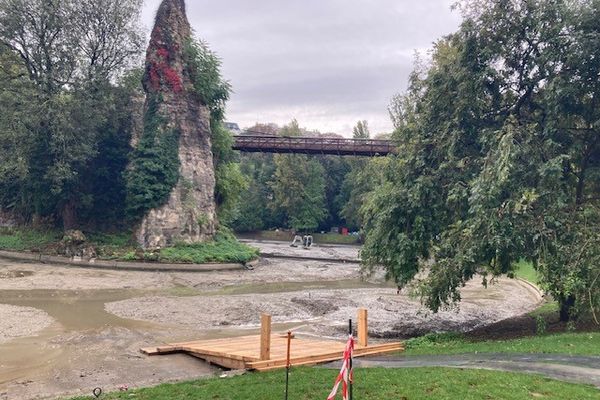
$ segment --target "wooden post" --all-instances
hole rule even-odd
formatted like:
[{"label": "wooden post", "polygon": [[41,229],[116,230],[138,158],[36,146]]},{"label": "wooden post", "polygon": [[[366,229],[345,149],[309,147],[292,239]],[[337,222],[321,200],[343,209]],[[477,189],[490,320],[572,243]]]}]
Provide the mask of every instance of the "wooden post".
[{"label": "wooden post", "polygon": [[264,361],[266,360],[270,360],[271,340],[271,323],[272,319],[271,315],[267,314],[261,314],[261,337],[260,360]]},{"label": "wooden post", "polygon": [[367,309],[361,308],[358,312],[358,342],[359,346],[364,347],[368,347],[368,314]]},{"label": "wooden post", "polygon": [[285,400],[289,400],[289,379],[291,364],[291,346],[292,332],[288,330],[287,337],[287,345],[286,366],[286,375],[285,396]]}]

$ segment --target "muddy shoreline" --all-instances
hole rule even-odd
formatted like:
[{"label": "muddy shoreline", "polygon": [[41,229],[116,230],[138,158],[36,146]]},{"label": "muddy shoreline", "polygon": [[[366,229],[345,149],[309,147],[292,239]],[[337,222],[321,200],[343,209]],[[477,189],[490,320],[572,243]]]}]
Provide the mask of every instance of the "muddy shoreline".
[{"label": "muddy shoreline", "polygon": [[[404,293],[397,295],[394,287],[383,280],[383,273],[364,279],[357,264],[328,263],[323,261],[261,260],[251,271],[165,272],[107,271],[0,260],[0,400],[54,398],[72,394],[89,395],[94,387],[102,387],[106,391],[117,390],[120,386],[137,387],[220,374],[219,370],[201,361],[182,355],[147,357],[139,353],[139,348],[170,342],[205,338],[230,337],[257,333],[260,312],[272,313],[276,330],[294,329],[299,334],[343,339],[347,319],[354,316],[359,306],[368,308],[372,337],[405,337],[431,331],[451,330],[466,331],[519,315],[534,309],[541,300],[539,293],[529,286],[516,280],[503,279],[486,290],[476,280],[463,289],[463,300],[459,311],[449,311],[433,315],[424,312],[417,301]],[[358,248],[346,246],[310,249],[311,257],[353,257],[358,255]],[[255,243],[264,251],[287,253],[290,246],[284,243]],[[307,250],[293,249],[303,255]]]},{"label": "muddy shoreline", "polygon": [[19,337],[32,336],[41,331],[53,323],[53,319],[45,312],[35,308],[14,306],[5,304],[0,304],[0,319],[1,323],[0,336],[0,344]]}]

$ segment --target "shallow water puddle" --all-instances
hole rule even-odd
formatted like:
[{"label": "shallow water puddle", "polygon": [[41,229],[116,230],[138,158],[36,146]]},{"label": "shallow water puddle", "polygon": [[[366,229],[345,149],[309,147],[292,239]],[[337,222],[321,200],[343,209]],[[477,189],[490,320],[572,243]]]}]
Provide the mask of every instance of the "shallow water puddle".
[{"label": "shallow water puddle", "polygon": [[143,291],[125,290],[61,291],[53,290],[1,290],[0,295],[0,303],[10,305],[31,307],[45,311],[63,327],[63,331],[80,331],[98,329],[108,326],[132,328],[141,327],[149,327],[148,323],[123,319],[104,311],[104,303],[123,300],[142,295]]},{"label": "shallow water puddle", "polygon": [[1,290],[0,295],[0,304],[30,307],[42,310],[49,314],[55,321],[52,325],[33,336],[14,339],[8,342],[0,344],[0,385],[36,373],[41,374],[50,372],[60,362],[68,361],[71,356],[65,346],[56,343],[52,343],[52,339],[64,333],[94,331],[109,327],[139,328],[148,329],[156,325],[146,322],[129,320],[118,317],[105,311],[104,306],[105,302],[117,301],[139,296],[141,292],[126,290],[68,291],[44,290]]},{"label": "shallow water puddle", "polygon": [[[19,338],[6,343],[0,344],[0,387],[4,384],[11,381],[21,379],[33,372],[40,373],[49,372],[53,367],[55,361],[62,357],[64,353],[64,349],[59,346],[49,344],[49,340],[53,337],[60,334],[63,328],[57,324],[53,324],[36,336],[30,337]],[[21,382],[17,381],[17,383],[26,384],[27,382]]]}]

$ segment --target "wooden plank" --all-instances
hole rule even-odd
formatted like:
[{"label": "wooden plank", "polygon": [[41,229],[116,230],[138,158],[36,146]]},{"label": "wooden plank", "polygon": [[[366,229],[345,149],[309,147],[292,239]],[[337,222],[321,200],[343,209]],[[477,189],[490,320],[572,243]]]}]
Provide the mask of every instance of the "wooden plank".
[{"label": "wooden plank", "polygon": [[358,310],[358,342],[359,346],[366,347],[368,346],[368,324],[367,309],[362,308]]},{"label": "wooden plank", "polygon": [[[318,354],[302,357],[292,356],[291,364],[294,366],[301,365],[309,365],[338,360],[343,359],[343,352],[327,352],[329,353]],[[403,350],[403,346],[400,342],[396,344],[378,348],[365,348],[359,353],[354,355],[356,357],[361,357],[369,355],[383,354]],[[278,368],[285,366],[286,360],[284,359],[272,359],[274,360],[252,362],[248,364],[248,367],[252,369],[263,370]]]},{"label": "wooden plank", "polygon": [[261,314],[261,327],[260,350],[260,360],[270,360],[271,342],[271,325],[272,319],[271,315],[267,314]]},{"label": "wooden plank", "polygon": [[151,347],[147,348],[141,348],[140,351],[145,354],[149,356],[161,355],[165,355],[172,354],[180,352],[181,351],[176,348],[167,348],[166,350],[162,348],[154,347]]},{"label": "wooden plank", "polygon": [[[256,369],[260,371],[286,367],[287,340],[277,335],[246,336],[235,338],[198,341],[194,341],[140,349],[147,354],[169,354],[175,352],[185,352],[193,356],[224,367],[234,369],[245,368]],[[338,360],[342,359],[345,344],[337,341],[302,339],[294,339],[294,343],[291,353],[291,365],[309,365]],[[400,351],[404,349],[403,343],[385,343],[363,347],[358,342],[354,353],[356,357]],[[262,359],[261,351],[265,345],[263,339],[270,338],[267,342],[269,353],[269,359]],[[264,328],[270,328],[270,317],[264,319]],[[264,329],[266,334],[268,329]]]},{"label": "wooden plank", "polygon": [[216,357],[198,354],[190,353],[190,355],[203,360],[212,364],[229,369],[246,369],[246,362],[238,360],[231,359],[226,357]]},{"label": "wooden plank", "polygon": [[[319,358],[300,360],[296,360],[292,359],[292,366],[304,366],[313,365],[340,360],[342,360],[343,356],[339,354],[332,357],[326,356]],[[256,364],[256,368],[254,368],[255,363],[250,363],[248,367],[256,370],[262,372],[269,371],[282,368],[286,365],[279,363],[269,366],[261,366],[260,364]],[[359,355],[355,355],[358,357],[373,355],[384,354],[401,350],[403,350],[403,346],[402,348],[384,350],[370,351],[366,351]]]}]

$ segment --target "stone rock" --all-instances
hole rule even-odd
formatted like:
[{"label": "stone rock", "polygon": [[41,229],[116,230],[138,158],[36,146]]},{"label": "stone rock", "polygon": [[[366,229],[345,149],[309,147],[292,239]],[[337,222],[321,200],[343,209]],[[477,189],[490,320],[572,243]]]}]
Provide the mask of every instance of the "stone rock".
[{"label": "stone rock", "polygon": [[210,116],[208,108],[203,104],[194,91],[189,69],[185,62],[185,48],[192,35],[183,0],[164,0],[159,7],[146,58],[146,71],[143,82],[146,95],[145,113],[149,112],[149,97],[160,98],[158,113],[166,119],[166,127],[179,131],[179,148],[178,155],[180,163],[179,181],[172,191],[166,204],[159,208],[151,210],[145,217],[136,232],[137,241],[144,248],[161,248],[178,242],[187,243],[195,243],[209,240],[213,237],[217,225],[216,208],[214,196],[215,180],[211,139]]},{"label": "stone rock", "polygon": [[64,233],[64,235],[62,240],[65,244],[76,245],[80,245],[86,242],[87,239],[85,235],[81,231],[77,230],[69,230]]},{"label": "stone rock", "polygon": [[87,259],[92,259],[97,257],[97,252],[94,246],[88,244],[86,236],[80,230],[67,230],[65,233],[61,242],[56,249],[57,253],[69,257]]}]

